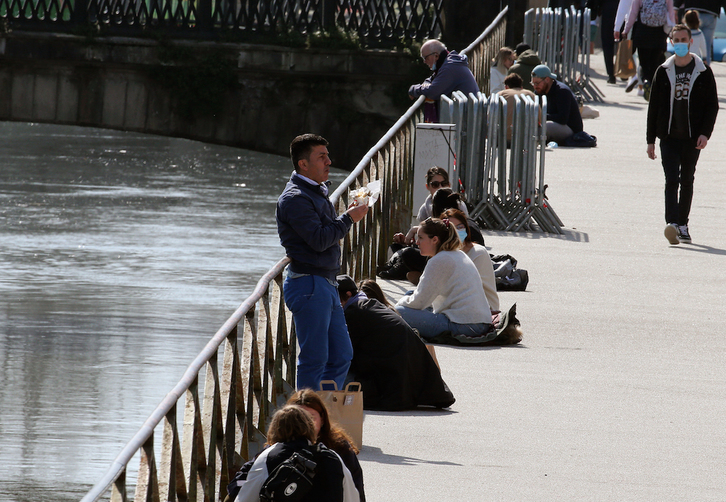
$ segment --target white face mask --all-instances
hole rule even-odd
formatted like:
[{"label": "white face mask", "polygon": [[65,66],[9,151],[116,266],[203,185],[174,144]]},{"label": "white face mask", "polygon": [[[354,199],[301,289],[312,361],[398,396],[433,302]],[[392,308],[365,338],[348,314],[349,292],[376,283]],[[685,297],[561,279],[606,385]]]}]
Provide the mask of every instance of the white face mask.
[{"label": "white face mask", "polygon": [[431,65],[431,70],[434,71],[435,71],[437,66],[437,62],[434,62],[432,66]]},{"label": "white face mask", "polygon": [[463,243],[467,237],[467,234],[466,229],[457,229],[457,232],[459,236],[461,242]]}]

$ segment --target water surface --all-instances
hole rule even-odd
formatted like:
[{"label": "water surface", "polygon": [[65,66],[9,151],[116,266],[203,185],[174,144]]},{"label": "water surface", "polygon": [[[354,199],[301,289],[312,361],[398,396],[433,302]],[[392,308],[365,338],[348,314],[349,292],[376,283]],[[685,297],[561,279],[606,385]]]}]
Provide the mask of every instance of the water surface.
[{"label": "water surface", "polygon": [[[287,158],[178,139],[85,128],[0,122],[0,501],[77,500],[94,484],[210,338],[253,289],[260,276],[284,255],[277,236],[274,218],[275,201],[293,169]],[[337,170],[330,175],[335,187],[347,174]]]}]

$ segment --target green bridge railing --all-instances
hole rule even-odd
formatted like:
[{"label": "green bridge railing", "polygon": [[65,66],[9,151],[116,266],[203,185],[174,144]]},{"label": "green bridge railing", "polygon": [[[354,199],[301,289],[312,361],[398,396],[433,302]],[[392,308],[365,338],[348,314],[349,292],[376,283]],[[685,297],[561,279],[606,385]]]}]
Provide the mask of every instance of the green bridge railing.
[{"label": "green bridge railing", "polygon": [[[289,261],[284,257],[260,279],[254,291],[217,332],[190,365],[182,378],[168,394],[116,458],[103,477],[83,498],[83,502],[97,501],[109,495],[112,502],[130,501],[129,487],[134,487],[134,501],[222,501],[226,495],[226,486],[242,463],[260,451],[271,414],[295,388],[296,338],[291,314],[285,307],[282,293],[283,271]],[[330,198],[341,210],[347,206],[349,192],[376,180],[382,180],[383,190],[380,198],[365,218],[354,226],[344,240],[342,270],[357,279],[375,275],[375,266],[385,261],[387,247],[393,234],[410,224],[412,212],[412,171],[416,125],[423,120],[421,96],[368,153]],[[481,86],[488,85],[488,64],[504,39],[507,11],[506,7],[466,52]],[[136,480],[127,479],[128,465],[138,452],[140,457]]]}]

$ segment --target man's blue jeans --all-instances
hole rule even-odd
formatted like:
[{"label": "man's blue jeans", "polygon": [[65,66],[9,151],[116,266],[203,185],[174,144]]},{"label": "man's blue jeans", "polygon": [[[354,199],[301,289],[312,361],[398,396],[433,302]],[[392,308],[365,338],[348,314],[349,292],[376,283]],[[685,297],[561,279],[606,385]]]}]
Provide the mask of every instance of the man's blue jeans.
[{"label": "man's blue jeans", "polygon": [[402,317],[411,327],[415,328],[424,339],[429,339],[447,331],[457,335],[462,334],[468,336],[477,336],[487,331],[490,326],[484,323],[460,324],[452,322],[443,313],[436,314],[432,311],[427,309],[422,310],[409,308],[404,306],[396,306],[396,309]]},{"label": "man's blue jeans", "polygon": [[343,386],[353,354],[353,350],[338,293],[337,288],[320,276],[309,275],[292,279],[286,278],[283,288],[285,302],[292,313],[300,349],[297,368],[297,389],[308,388],[320,390],[320,380],[334,380],[340,390]]},{"label": "man's blue jeans", "polygon": [[699,11],[700,25],[700,29],[704,35],[707,49],[707,55],[705,59],[706,64],[710,65],[712,54],[712,45],[717,22],[717,16],[707,12]]}]

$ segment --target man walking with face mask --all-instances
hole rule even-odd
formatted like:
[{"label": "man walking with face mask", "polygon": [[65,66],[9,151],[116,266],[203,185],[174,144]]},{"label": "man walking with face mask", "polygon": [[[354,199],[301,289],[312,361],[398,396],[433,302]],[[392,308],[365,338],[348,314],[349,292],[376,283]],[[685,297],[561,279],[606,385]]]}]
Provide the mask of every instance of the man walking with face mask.
[{"label": "man walking with face mask", "polygon": [[696,164],[701,151],[707,144],[714,127],[719,106],[716,85],[713,73],[698,56],[688,51],[692,42],[690,28],[679,23],[672,28],[670,37],[676,53],[657,68],[652,86],[647,119],[647,154],[650,159],[655,160],[655,137],[660,139],[661,159],[665,176],[665,217],[667,225],[663,232],[670,244],[691,243],[691,238],[688,226]]}]

